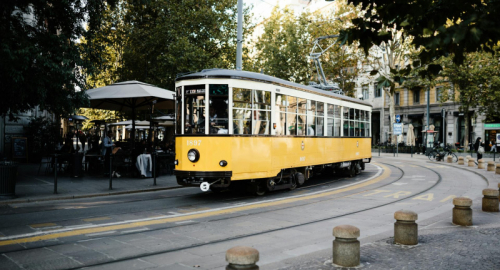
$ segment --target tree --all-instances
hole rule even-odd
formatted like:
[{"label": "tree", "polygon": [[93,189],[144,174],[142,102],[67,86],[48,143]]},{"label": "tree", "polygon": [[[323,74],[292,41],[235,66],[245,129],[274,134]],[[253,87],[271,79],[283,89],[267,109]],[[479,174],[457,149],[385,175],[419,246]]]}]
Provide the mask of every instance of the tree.
[{"label": "tree", "polygon": [[[217,0],[198,1],[194,0],[174,1],[162,0],[145,2],[137,0],[121,0],[118,4],[118,11],[105,14],[101,34],[91,41],[95,44],[102,43],[109,51],[101,70],[93,79],[102,81],[111,82],[131,80],[138,80],[171,90],[174,88],[176,75],[208,68],[234,68],[236,56],[236,41],[237,9],[236,0]],[[245,13],[244,32],[247,36],[249,29],[249,12],[246,8]]]},{"label": "tree", "polygon": [[421,1],[396,0],[392,1],[378,0],[348,0],[348,2],[357,5],[361,5],[365,12],[364,16],[353,20],[353,26],[342,33],[342,41],[348,43],[358,41],[367,53],[373,44],[380,44],[391,39],[391,34],[385,30],[389,27],[402,32],[407,37],[413,37],[413,43],[416,48],[424,48],[419,55],[420,60],[430,73],[437,74],[441,67],[435,64],[428,64],[441,57],[452,54],[454,63],[458,64],[462,63],[466,54],[480,50],[491,52],[500,40],[500,33],[497,29],[500,25],[500,2],[495,0]]},{"label": "tree", "polygon": [[[448,57],[442,59],[443,70],[440,74],[444,80],[448,80],[453,84],[448,86],[442,95],[442,101],[453,100],[460,104],[459,110],[464,113],[465,129],[464,145],[468,145],[471,138],[469,138],[469,125],[471,117],[471,110],[476,110],[477,115],[478,114],[490,111],[497,111],[499,107],[497,107],[498,103],[495,99],[499,98],[498,87],[500,87],[500,75],[498,57],[486,52],[477,52],[467,54],[462,64],[459,65],[454,62],[452,56]],[[459,93],[455,96],[455,89]]]},{"label": "tree", "polygon": [[[402,32],[397,32],[393,29],[389,29],[391,39],[382,42],[380,46],[374,45],[371,47],[365,62],[371,67],[370,76],[376,76],[377,85],[382,87],[387,97],[389,104],[390,123],[389,128],[392,135],[393,133],[393,123],[395,123],[395,107],[394,94],[397,86],[403,84],[411,69],[407,68],[410,64],[411,56],[415,54],[415,51],[411,43],[411,39],[403,37]],[[395,142],[397,137],[393,134],[392,137],[391,142]]]},{"label": "tree", "polygon": [[[326,76],[331,76],[332,81],[338,84],[343,91],[345,95],[354,97],[355,91],[355,81],[362,71],[357,67],[364,57],[363,52],[358,47],[357,42],[349,46],[341,44],[336,37],[333,39],[326,39],[322,42],[326,44],[336,43],[323,54],[321,61]],[[309,26],[309,31],[312,39],[328,35],[338,35],[340,31],[347,28],[352,20],[359,16],[360,9],[352,5],[349,5],[346,0],[337,1],[336,7],[327,14],[316,12],[312,14],[312,22]]]},{"label": "tree", "polygon": [[[48,2],[43,0],[14,0],[0,2],[0,37],[1,43],[0,58],[3,62],[0,66],[0,78],[3,88],[0,104],[0,114],[7,114],[13,119],[15,114],[33,109],[38,105],[42,109],[49,109],[57,115],[65,115],[73,113],[75,108],[79,107],[87,102],[85,94],[77,89],[85,89],[85,79],[81,69],[92,71],[94,67],[100,63],[97,58],[91,62],[82,60],[81,53],[88,50],[88,46],[78,46],[78,39],[82,37],[91,38],[100,24],[100,15],[106,7],[104,0],[56,0]],[[92,50],[93,57],[99,56],[100,50]],[[86,32],[84,28],[85,21],[88,27]],[[113,4],[114,0],[106,1]]]},{"label": "tree", "polygon": [[310,49],[310,35],[308,31],[308,27],[310,20],[310,13],[306,12],[302,13],[296,18],[292,10],[285,8],[282,10],[275,7],[270,16],[264,24],[264,32],[258,39],[255,45],[256,53],[255,63],[253,69],[255,72],[263,71],[269,75],[294,82],[306,84],[308,83],[312,73],[307,57]]}]

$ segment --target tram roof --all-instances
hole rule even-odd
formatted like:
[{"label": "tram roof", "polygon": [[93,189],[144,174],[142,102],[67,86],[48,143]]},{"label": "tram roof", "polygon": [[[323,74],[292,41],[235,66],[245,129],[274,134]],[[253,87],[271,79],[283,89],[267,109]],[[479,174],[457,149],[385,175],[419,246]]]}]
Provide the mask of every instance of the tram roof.
[{"label": "tram roof", "polygon": [[296,83],[285,80],[268,75],[254,72],[223,69],[205,69],[199,72],[183,75],[177,78],[176,81],[188,80],[192,79],[213,78],[217,78],[238,79],[258,81],[266,83],[270,83],[300,90],[310,92],[321,95],[331,97],[369,106],[371,107],[372,105],[365,101],[342,95],[326,91],[309,86]]}]

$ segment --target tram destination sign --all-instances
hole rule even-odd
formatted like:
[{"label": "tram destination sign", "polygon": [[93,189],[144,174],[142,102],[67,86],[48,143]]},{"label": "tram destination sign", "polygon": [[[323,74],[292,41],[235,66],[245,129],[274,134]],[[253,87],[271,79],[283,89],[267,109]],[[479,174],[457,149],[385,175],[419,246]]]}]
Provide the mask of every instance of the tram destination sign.
[{"label": "tram destination sign", "polygon": [[189,90],[185,90],[185,94],[190,95],[204,94],[205,93],[205,89],[187,89]]}]

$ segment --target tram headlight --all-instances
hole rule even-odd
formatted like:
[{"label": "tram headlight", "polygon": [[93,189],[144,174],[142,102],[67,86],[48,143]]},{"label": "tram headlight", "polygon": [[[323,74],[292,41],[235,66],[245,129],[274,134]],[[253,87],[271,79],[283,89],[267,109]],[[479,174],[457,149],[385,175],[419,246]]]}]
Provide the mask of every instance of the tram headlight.
[{"label": "tram headlight", "polygon": [[197,162],[199,160],[200,156],[199,152],[195,149],[190,149],[192,150],[189,150],[187,155],[188,159],[192,162]]}]

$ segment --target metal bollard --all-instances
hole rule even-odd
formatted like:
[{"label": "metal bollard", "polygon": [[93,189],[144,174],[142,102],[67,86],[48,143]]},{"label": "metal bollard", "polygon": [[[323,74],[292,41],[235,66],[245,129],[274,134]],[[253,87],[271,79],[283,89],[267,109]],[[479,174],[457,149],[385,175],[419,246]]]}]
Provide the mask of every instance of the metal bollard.
[{"label": "metal bollard", "polygon": [[500,174],[500,164],[496,164],[496,169],[495,174]]},{"label": "metal bollard", "polygon": [[58,154],[55,154],[54,157],[54,194],[55,194],[59,193],[57,192],[58,186],[57,186],[58,184],[57,179],[58,165],[57,158]]},{"label": "metal bollard", "polygon": [[487,212],[499,212],[499,199],[498,201],[499,194],[499,190],[495,189],[487,188],[489,189],[484,189],[482,193],[483,193],[482,206],[482,211]]},{"label": "metal bollard", "polygon": [[333,236],[336,238],[333,242],[333,264],[345,267],[354,267],[360,265],[360,243],[357,239],[360,235],[360,231],[357,227],[349,225],[342,225],[334,227],[333,232]]},{"label": "metal bollard", "polygon": [[464,161],[464,157],[460,156],[459,158],[458,156],[458,165],[464,165],[465,164]]},{"label": "metal bollard", "polygon": [[486,168],[485,163],[483,159],[480,159],[478,162],[478,169],[484,169]]},{"label": "metal bollard", "polygon": [[452,163],[452,156],[448,155],[447,158],[447,163]]},{"label": "metal bollard", "polygon": [[112,164],[113,154],[110,154],[110,158],[108,159],[110,159],[109,170],[109,190],[112,190],[112,179],[113,175],[112,170],[113,169]]},{"label": "metal bollard", "polygon": [[407,245],[418,245],[418,225],[414,222],[418,219],[418,215],[415,212],[406,210],[400,210],[394,213],[394,218],[397,220],[394,224],[394,242],[398,244]]},{"label": "metal bollard", "polygon": [[468,167],[475,167],[475,165],[476,165],[474,160],[472,158],[468,160]]},{"label": "metal bollard", "polygon": [[255,249],[250,247],[240,246],[231,248],[226,251],[226,260],[229,264],[227,265],[226,270],[235,270],[239,269],[252,270],[259,270],[259,268],[256,264],[257,261],[259,261],[259,252]]},{"label": "metal bollard", "polygon": [[472,200],[468,198],[464,197],[457,197],[453,199],[454,209],[453,207],[452,223],[456,225],[465,226],[472,226],[472,210],[471,208],[472,204]]},{"label": "metal bollard", "polygon": [[492,161],[488,161],[487,166],[487,171],[495,171],[495,163]]}]

